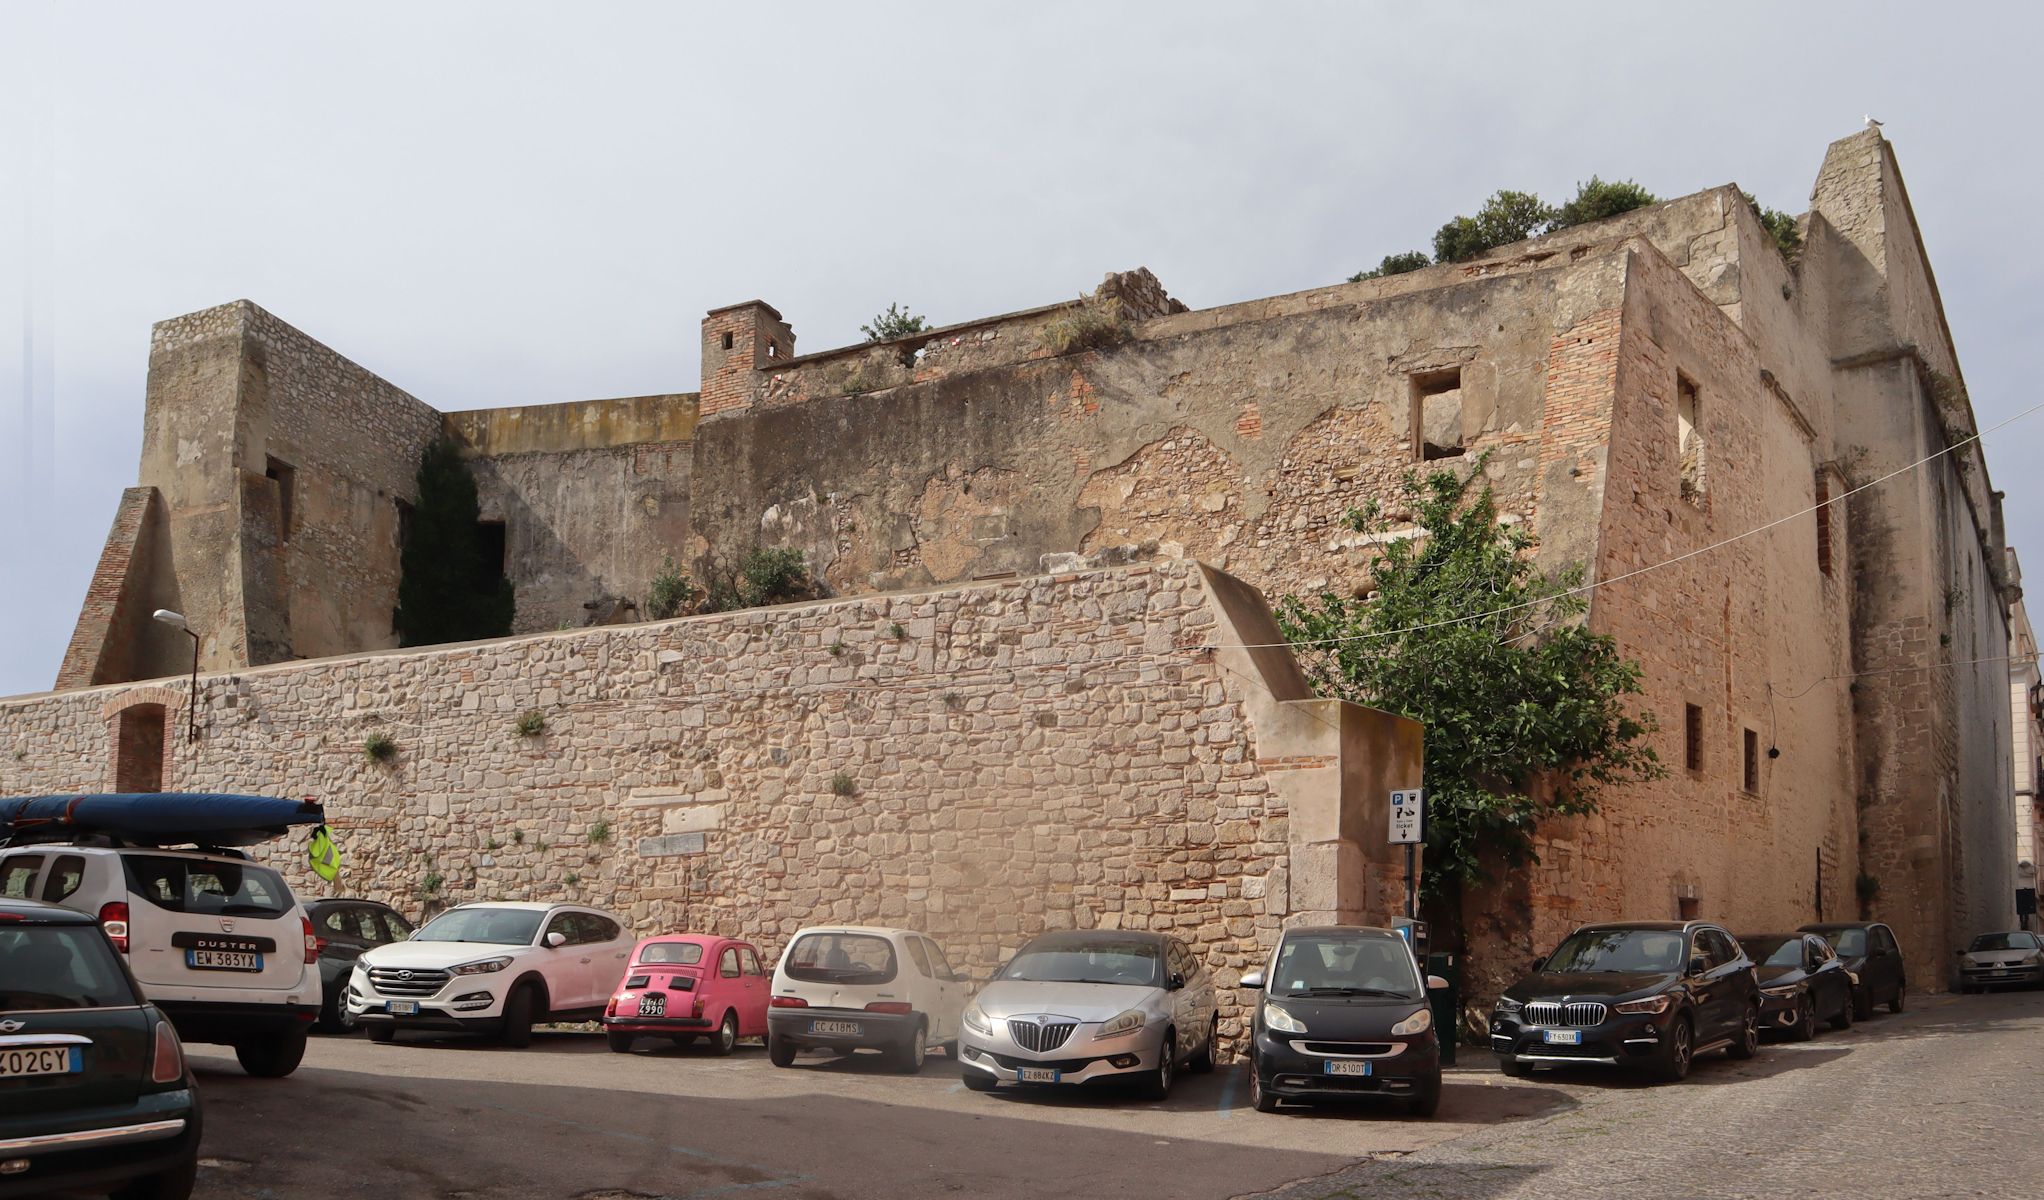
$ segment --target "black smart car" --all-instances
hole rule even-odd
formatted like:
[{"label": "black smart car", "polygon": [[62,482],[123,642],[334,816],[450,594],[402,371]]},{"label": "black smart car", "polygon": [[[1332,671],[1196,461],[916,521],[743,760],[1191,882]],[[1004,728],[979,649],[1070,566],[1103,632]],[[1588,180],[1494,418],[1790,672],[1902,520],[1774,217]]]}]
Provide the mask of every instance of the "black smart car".
[{"label": "black smart car", "polygon": [[200,1108],[178,1038],[161,1012],[146,1002],[94,917],[37,901],[0,900],[0,1199],[76,1189],[111,1190],[117,1200],[184,1200],[193,1189],[201,1132]]},{"label": "black smart car", "polygon": [[1326,926],[1286,929],[1271,957],[1268,973],[1252,972],[1241,979],[1242,987],[1265,992],[1253,1016],[1251,1046],[1251,1100],[1258,1111],[1275,1111],[1282,1099],[1313,1100],[1375,1095],[1403,1099],[1412,1115],[1431,1117],[1438,1108],[1441,1086],[1440,1050],[1428,997],[1430,979],[1423,979],[1408,943],[1395,931],[1370,927]]},{"label": "black smart car", "polygon": [[1871,1019],[1875,1005],[1885,1002],[1892,1013],[1902,1013],[1905,1007],[1906,981],[1902,952],[1891,928],[1880,922],[1840,922],[1804,925],[1799,931],[1821,935],[1831,945],[1846,968],[1856,977],[1854,1018],[1858,1020]]},{"label": "black smart car", "polygon": [[1695,921],[1618,923],[1582,926],[1497,1000],[1490,1024],[1491,1043],[1505,1075],[1521,1076],[1537,1065],[1594,1063],[1640,1067],[1667,1082],[1685,1078],[1695,1055],[1722,1048],[1733,1058],[1751,1058],[1758,1050],[1760,998],[1752,962],[1732,936],[1719,926]]},{"label": "black smart car", "polygon": [[369,950],[394,942],[408,940],[414,931],[413,924],[390,906],[373,901],[345,898],[328,898],[307,903],[305,908],[319,942],[318,961],[322,984],[321,1028],[330,1032],[354,1033],[357,1025],[343,1000],[351,973],[358,959]]},{"label": "black smart car", "polygon": [[1762,992],[1762,1030],[1783,1033],[1795,1041],[1814,1038],[1819,1020],[1828,1021],[1834,1030],[1849,1029],[1854,1019],[1854,978],[1824,938],[1813,933],[1740,935],[1739,943],[1756,962],[1755,973]]}]

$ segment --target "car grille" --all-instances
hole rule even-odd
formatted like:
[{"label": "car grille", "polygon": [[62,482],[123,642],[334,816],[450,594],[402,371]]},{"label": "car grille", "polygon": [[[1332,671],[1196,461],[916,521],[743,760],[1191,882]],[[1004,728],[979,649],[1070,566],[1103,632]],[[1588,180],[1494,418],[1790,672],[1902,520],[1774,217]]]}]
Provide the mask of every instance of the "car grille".
[{"label": "car grille", "polygon": [[1608,1015],[1607,1005],[1597,1002],[1573,1002],[1565,1004],[1554,1002],[1535,1002],[1524,1005],[1523,1020],[1527,1023],[1537,1025],[1587,1027],[1602,1024]]},{"label": "car grille", "polygon": [[1392,1043],[1368,1042],[1303,1041],[1294,1044],[1302,1051],[1313,1054],[1376,1056],[1388,1055],[1393,1049]]},{"label": "car grille", "polygon": [[1040,1024],[1033,1020],[1010,1020],[1008,1024],[1010,1037],[1021,1048],[1036,1054],[1054,1050],[1064,1045],[1076,1028],[1076,1023],[1065,1021]]},{"label": "car grille", "polygon": [[434,995],[442,989],[451,977],[450,972],[436,969],[379,968],[369,970],[370,982],[378,993],[388,996],[420,998]]}]

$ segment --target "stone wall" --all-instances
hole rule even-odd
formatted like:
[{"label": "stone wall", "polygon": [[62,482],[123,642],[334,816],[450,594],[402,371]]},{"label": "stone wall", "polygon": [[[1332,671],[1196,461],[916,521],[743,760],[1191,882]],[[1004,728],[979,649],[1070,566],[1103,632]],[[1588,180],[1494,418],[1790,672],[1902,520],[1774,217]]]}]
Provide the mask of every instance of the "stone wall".
[{"label": "stone wall", "polygon": [[[201,740],[173,737],[164,787],[317,796],[325,802],[345,858],[338,885],[319,886],[292,845],[263,850],[307,894],[368,894],[414,914],[463,900],[568,898],[614,908],[642,933],[703,928],[758,939],[773,953],[804,923],[859,921],[924,927],[971,970],[985,972],[1030,934],[1053,927],[1169,930],[1192,943],[1227,985],[1265,953],[1284,920],[1383,919],[1385,848],[1356,839],[1384,810],[1357,790],[1417,782],[1417,727],[1349,705],[1308,699],[1290,656],[1203,649],[1260,640],[1269,618],[1254,593],[1187,562],[914,595],[900,595],[265,668],[202,679]],[[136,703],[176,708],[177,689],[93,688],[0,704],[0,794],[29,794],[103,788],[121,713]],[[362,748],[372,732],[395,740],[395,758],[377,763]],[[528,710],[544,716],[544,732],[522,737],[513,725]],[[1244,1009],[1230,1000],[1225,1030],[1237,1036]]]}]

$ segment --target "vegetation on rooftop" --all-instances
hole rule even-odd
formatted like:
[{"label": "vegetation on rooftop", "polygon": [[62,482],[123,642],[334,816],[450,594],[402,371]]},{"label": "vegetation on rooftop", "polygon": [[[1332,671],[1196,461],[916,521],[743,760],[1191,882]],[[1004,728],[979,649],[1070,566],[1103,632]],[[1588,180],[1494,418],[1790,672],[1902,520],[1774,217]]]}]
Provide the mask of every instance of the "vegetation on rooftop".
[{"label": "vegetation on rooftop", "polygon": [[859,328],[869,342],[881,342],[894,340],[925,332],[928,328],[923,316],[911,313],[897,304],[890,303],[887,310],[874,316],[870,324],[863,325]]}]

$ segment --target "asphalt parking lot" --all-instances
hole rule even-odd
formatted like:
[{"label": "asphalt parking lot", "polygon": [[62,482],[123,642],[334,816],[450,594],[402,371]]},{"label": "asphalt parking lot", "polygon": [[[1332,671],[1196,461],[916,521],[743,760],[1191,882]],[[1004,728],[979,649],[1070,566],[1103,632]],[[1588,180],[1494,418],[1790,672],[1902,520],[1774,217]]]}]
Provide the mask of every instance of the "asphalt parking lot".
[{"label": "asphalt parking lot", "polygon": [[775,1070],[753,1044],[722,1060],[698,1048],[648,1047],[628,1057],[609,1053],[599,1035],[556,1032],[520,1052],[460,1038],[376,1045],[364,1039],[315,1038],[302,1069],[285,1081],[252,1080],[212,1047],[192,1048],[208,1108],[201,1197],[307,1197],[336,1190],[385,1197],[530,1197],[565,1198],[686,1197],[765,1192],[796,1197],[1066,1197],[1076,1195],[1227,1197],[1326,1174],[1374,1154],[1405,1153],[1497,1121],[1536,1114],[1558,1102],[1554,1090],[1485,1072],[1451,1077],[1435,1121],[1410,1121],[1394,1106],[1317,1110],[1286,1118],[1248,1110],[1242,1067],[1186,1078],[1163,1106],[1109,1090],[966,1092],[949,1060],[934,1055],[918,1077],[890,1074],[878,1058],[804,1055],[793,1069]]}]

